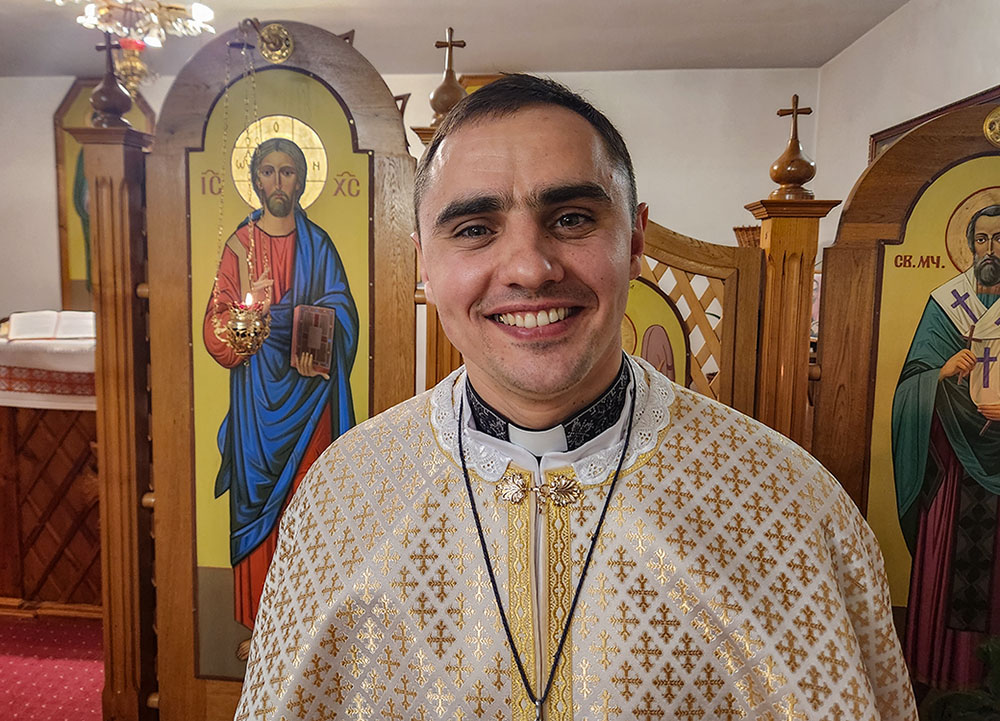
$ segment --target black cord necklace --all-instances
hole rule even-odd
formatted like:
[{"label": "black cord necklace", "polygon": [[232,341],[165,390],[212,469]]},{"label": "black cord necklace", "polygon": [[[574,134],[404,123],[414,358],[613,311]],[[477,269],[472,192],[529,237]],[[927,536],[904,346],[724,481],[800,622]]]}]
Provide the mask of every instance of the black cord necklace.
[{"label": "black cord necklace", "polygon": [[627,452],[631,436],[636,399],[635,375],[630,366],[632,385],[625,442],[592,539],[571,604],[570,610],[562,630],[556,652],[542,694],[536,696],[528,679],[502,603],[498,586],[490,558],[471,484],[464,453],[463,441],[464,391],[460,399],[458,419],[458,447],[463,475],[482,551],[502,624],[527,696],[536,708],[536,721],[541,721],[543,707],[549,695],[587,573]]}]

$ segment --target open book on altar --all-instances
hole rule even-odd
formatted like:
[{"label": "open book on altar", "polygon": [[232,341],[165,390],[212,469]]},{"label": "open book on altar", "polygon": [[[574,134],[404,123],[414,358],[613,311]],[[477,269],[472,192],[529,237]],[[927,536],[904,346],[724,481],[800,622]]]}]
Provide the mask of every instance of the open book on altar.
[{"label": "open book on altar", "polygon": [[291,353],[291,366],[297,369],[297,359],[303,353],[312,353],[312,369],[321,373],[329,374],[333,361],[333,341],[336,324],[336,311],[332,308],[306,305],[299,305],[294,308]]},{"label": "open book on altar", "polygon": [[95,314],[91,311],[59,311],[46,310],[42,311],[18,312],[10,314],[7,340],[74,339],[87,339],[96,337],[95,326]]}]

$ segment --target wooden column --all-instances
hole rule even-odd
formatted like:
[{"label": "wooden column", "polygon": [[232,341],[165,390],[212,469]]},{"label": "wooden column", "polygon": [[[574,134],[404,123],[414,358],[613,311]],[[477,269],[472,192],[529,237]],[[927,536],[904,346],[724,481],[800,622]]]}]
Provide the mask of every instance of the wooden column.
[{"label": "wooden column", "polygon": [[761,246],[765,251],[765,286],[763,302],[755,417],[795,441],[803,444],[808,435],[808,405],[809,343],[814,265],[818,246],[819,220],[841,201],[766,199],[745,206],[761,223]]},{"label": "wooden column", "polygon": [[144,150],[153,138],[128,127],[79,128],[70,131],[84,149],[86,179],[89,187],[92,246],[92,276],[97,325],[96,377],[98,457],[100,486],[102,590],[104,629],[105,678],[103,705],[105,721],[154,718],[147,701],[155,689],[154,589],[152,583],[151,513],[142,507],[142,498],[151,488],[149,421],[147,303],[136,293],[145,280],[146,249],[143,200]]}]

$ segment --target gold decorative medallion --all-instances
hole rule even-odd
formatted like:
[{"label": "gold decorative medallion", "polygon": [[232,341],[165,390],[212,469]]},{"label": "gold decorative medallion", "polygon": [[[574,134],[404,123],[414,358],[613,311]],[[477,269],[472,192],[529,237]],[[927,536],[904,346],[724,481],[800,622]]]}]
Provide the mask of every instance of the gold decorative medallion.
[{"label": "gold decorative medallion", "polygon": [[276,23],[265,26],[260,32],[261,41],[259,51],[264,58],[273,63],[281,63],[288,59],[294,48],[293,41],[289,32],[284,26]]},{"label": "gold decorative medallion", "polygon": [[988,141],[995,146],[1000,147],[1000,106],[989,113],[984,122],[983,129],[984,134]]},{"label": "gold decorative medallion", "polygon": [[539,489],[540,498],[558,507],[563,507],[574,504],[580,499],[582,492],[575,475],[560,473],[551,473],[548,482]]},{"label": "gold decorative medallion", "polygon": [[531,488],[526,477],[522,475],[515,475],[511,476],[506,476],[497,483],[497,491],[500,498],[505,501],[515,504],[522,502]]},{"label": "gold decorative medallion", "polygon": [[509,470],[497,484],[497,493],[501,500],[516,504],[521,503],[531,491],[537,493],[539,502],[553,505],[557,507],[564,507],[576,503],[582,495],[582,490],[574,474],[570,472],[555,472],[547,474],[549,482],[540,486],[533,486],[531,474]]}]

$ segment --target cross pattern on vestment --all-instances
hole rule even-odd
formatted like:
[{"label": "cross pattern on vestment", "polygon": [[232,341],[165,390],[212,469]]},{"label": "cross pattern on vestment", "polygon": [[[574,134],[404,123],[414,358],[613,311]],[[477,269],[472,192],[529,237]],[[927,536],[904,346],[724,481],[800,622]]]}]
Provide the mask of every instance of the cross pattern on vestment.
[{"label": "cross pattern on vestment", "polygon": [[387,688],[386,683],[380,680],[376,669],[372,668],[366,678],[362,683],[362,688],[368,692],[372,696],[376,698],[380,697],[384,693]]},{"label": "cross pattern on vestment", "polygon": [[374,516],[373,510],[369,502],[365,501],[360,511],[353,516],[354,519],[358,525],[358,527],[363,529]]},{"label": "cross pattern on vestment", "polygon": [[643,574],[640,575],[636,583],[627,592],[632,599],[644,614],[652,604],[651,601],[655,599],[658,595],[657,591],[651,588],[646,588],[650,580]]},{"label": "cross pattern on vestment", "polygon": [[983,364],[983,388],[990,388],[990,376],[992,364],[1000,359],[1000,357],[991,355],[991,346],[985,346],[983,351],[984,355],[976,359],[978,362]]},{"label": "cross pattern on vestment", "polygon": [[473,689],[476,694],[470,693],[465,696],[466,703],[475,704],[475,714],[478,718],[482,718],[485,712],[484,705],[492,704],[495,700],[493,696],[488,694],[485,690],[484,684],[481,680],[477,680],[473,685]]},{"label": "cross pattern on vestment", "polygon": [[617,609],[617,614],[610,618],[611,623],[617,628],[622,639],[626,642],[632,634],[632,628],[639,625],[639,619],[633,615],[629,615],[629,609],[626,603],[622,601]]},{"label": "cross pattern on vestment", "polygon": [[357,501],[364,497],[364,491],[358,486],[353,486],[350,492],[343,497],[348,501],[348,510],[354,510]]},{"label": "cross pattern on vestment", "polygon": [[617,718],[622,711],[620,707],[610,705],[611,693],[605,688],[601,693],[601,703],[591,706],[591,711],[596,714],[601,714],[598,718],[602,721],[607,721],[612,718]]},{"label": "cross pattern on vestment", "polygon": [[666,603],[661,603],[658,607],[650,621],[651,626],[656,630],[662,642],[665,644],[669,643],[673,636],[675,631],[680,627],[680,621],[677,619],[672,610]]},{"label": "cross pattern on vestment", "polygon": [[400,594],[404,602],[408,601],[409,593],[417,588],[418,583],[414,577],[411,581],[411,573],[407,567],[403,566],[399,573],[399,580],[390,581],[390,587],[400,590]]},{"label": "cross pattern on vestment", "polygon": [[446,704],[450,704],[454,699],[454,695],[445,690],[445,683],[443,679],[439,678],[435,681],[434,690],[427,693],[428,700],[436,703],[435,710],[439,717],[444,715]]},{"label": "cross pattern on vestment", "polygon": [[680,665],[689,674],[693,671],[703,655],[703,653],[697,646],[696,640],[690,633],[685,633],[680,640],[680,647],[674,651],[674,656],[683,659]]},{"label": "cross pattern on vestment", "polygon": [[715,671],[711,665],[706,665],[695,681],[695,686],[699,688],[706,700],[711,701],[725,684],[721,677]]},{"label": "cross pattern on vestment", "polygon": [[778,707],[788,721],[807,721],[808,717],[806,714],[797,711],[798,699],[792,694],[788,694],[784,697],[782,702],[778,704]]},{"label": "cross pattern on vestment", "polygon": [[435,49],[446,49],[445,68],[446,71],[453,70],[453,48],[466,48],[466,41],[457,40],[453,40],[454,31],[451,26],[446,29],[446,39],[443,41],[435,41]]},{"label": "cross pattern on vestment", "polygon": [[648,673],[659,659],[663,652],[654,641],[651,635],[644,630],[639,639],[638,643],[632,647],[631,651],[639,661],[639,665]]},{"label": "cross pattern on vestment", "polygon": [[416,564],[421,575],[426,575],[429,569],[431,563],[437,560],[438,554],[434,551],[430,549],[430,545],[426,539],[422,539],[419,545],[420,554],[415,551],[410,554],[410,559]]},{"label": "cross pattern on vestment", "polygon": [[409,644],[413,643],[415,639],[412,634],[409,633],[404,623],[402,621],[397,624],[397,630],[389,637],[399,645],[400,652],[404,657],[408,652]]},{"label": "cross pattern on vestment", "polygon": [[351,687],[340,673],[335,673],[332,679],[326,681],[325,689],[327,697],[335,700],[337,704],[342,704],[347,693]]},{"label": "cross pattern on vestment", "polygon": [[620,673],[612,677],[612,682],[619,686],[626,701],[630,700],[634,693],[632,686],[641,684],[641,679],[637,676],[632,675],[633,668],[628,661],[624,661],[622,665]]},{"label": "cross pattern on vestment", "polygon": [[675,667],[671,664],[665,664],[654,679],[653,684],[660,693],[661,697],[668,703],[672,703],[677,696],[685,686],[684,680],[679,677]]},{"label": "cross pattern on vestment", "polygon": [[431,492],[428,490],[424,495],[423,501],[415,505],[415,509],[421,511],[421,520],[426,523],[434,512],[440,507],[440,503],[432,497]]},{"label": "cross pattern on vestment", "polygon": [[580,659],[579,672],[574,673],[575,678],[579,679],[580,687],[580,692],[586,699],[592,692],[590,683],[597,683],[600,679],[599,675],[590,673],[591,662],[586,658]]},{"label": "cross pattern on vestment", "polygon": [[466,602],[464,593],[460,593],[456,598],[457,605],[447,609],[446,613],[455,620],[455,624],[460,631],[465,628]]},{"label": "cross pattern on vestment", "polygon": [[636,562],[629,557],[629,554],[623,546],[619,546],[615,551],[617,558],[608,562],[608,566],[618,568],[616,575],[620,582],[624,582],[629,572],[636,566]]},{"label": "cross pattern on vestment", "polygon": [[446,665],[445,668],[446,671],[453,674],[455,678],[456,685],[461,686],[464,682],[465,675],[470,674],[475,670],[471,665],[465,663],[465,656],[464,651],[460,649],[456,654],[453,662]]},{"label": "cross pattern on vestment", "polygon": [[665,712],[658,704],[654,704],[655,699],[652,693],[647,691],[642,698],[643,705],[634,709],[635,718],[644,721],[652,721],[663,718]]},{"label": "cross pattern on vestment", "polygon": [[409,709],[413,701],[417,695],[417,691],[410,686],[410,680],[408,676],[404,674],[401,678],[401,687],[396,687],[393,689],[395,693],[402,695],[403,699],[402,704],[404,709]]},{"label": "cross pattern on vestment", "polygon": [[418,628],[422,631],[426,625],[428,616],[432,616],[437,612],[434,606],[428,606],[430,599],[423,591],[416,600],[418,605],[409,611],[411,615],[417,617],[416,621]]},{"label": "cross pattern on vestment", "polygon": [[[387,700],[386,707],[381,712],[382,719],[388,719],[388,721],[403,721],[404,717],[402,713],[396,710],[396,700],[391,698]],[[334,712],[334,716],[330,717],[334,720],[336,712]]]},{"label": "cross pattern on vestment", "polygon": [[590,651],[596,655],[599,655],[599,662],[606,671],[611,663],[611,657],[615,655],[620,651],[619,647],[610,642],[612,637],[606,630],[602,630],[599,635],[601,642],[600,644],[595,643],[590,645]]},{"label": "cross pattern on vestment", "polygon": [[951,304],[951,308],[962,308],[974,323],[978,322],[978,318],[969,306],[967,302],[971,296],[968,292],[960,294],[957,289],[952,290],[952,295],[955,300],[955,302]]},{"label": "cross pattern on vestment", "polygon": [[447,570],[443,564],[435,572],[435,577],[428,581],[428,585],[435,593],[435,597],[442,603],[446,602],[448,590],[456,585],[456,581],[450,578]]},{"label": "cross pattern on vestment", "polygon": [[437,647],[432,649],[439,659],[443,658],[448,647],[455,642],[456,638],[448,632],[448,627],[443,620],[439,620],[438,624],[435,625],[434,630],[438,633],[428,636],[428,643],[433,647]]},{"label": "cross pattern on vestment", "polygon": [[388,645],[383,649],[384,653],[379,655],[376,659],[376,663],[383,667],[385,670],[386,675],[389,680],[393,679],[395,674],[395,670],[400,666],[400,662],[396,660],[392,657],[392,646]]}]

